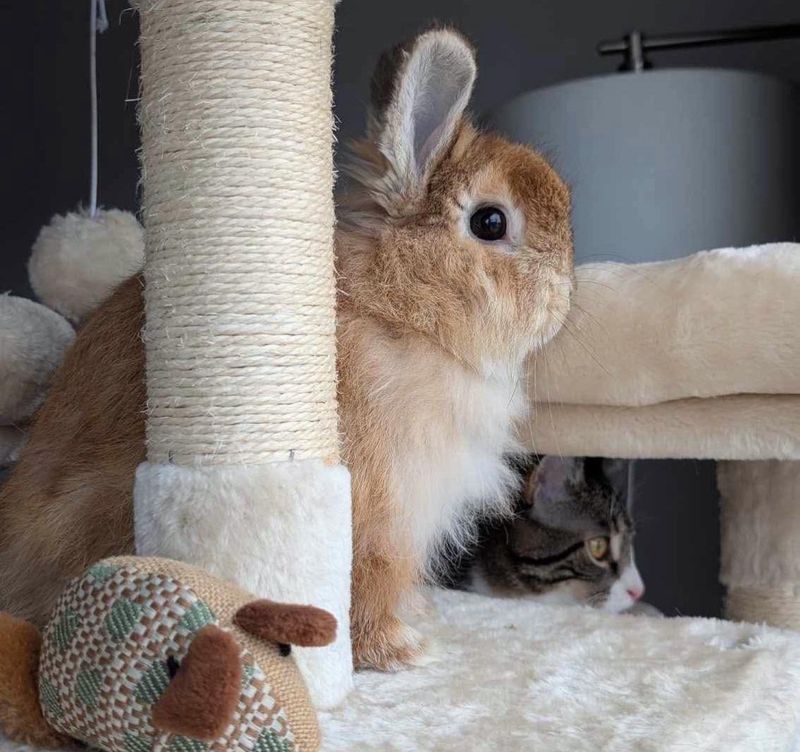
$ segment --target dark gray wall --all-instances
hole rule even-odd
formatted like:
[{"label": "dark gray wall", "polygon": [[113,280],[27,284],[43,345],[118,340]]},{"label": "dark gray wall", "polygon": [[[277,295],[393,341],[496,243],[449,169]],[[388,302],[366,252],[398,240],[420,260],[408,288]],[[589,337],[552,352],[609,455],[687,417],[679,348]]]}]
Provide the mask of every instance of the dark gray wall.
[{"label": "dark gray wall", "polygon": [[[343,0],[339,6],[335,84],[340,143],[361,134],[370,71],[379,52],[434,20],[458,26],[475,41],[479,50],[480,74],[474,101],[475,111],[488,109],[525,90],[569,79],[613,71],[617,62],[596,57],[595,42],[637,28],[654,33],[799,21],[800,11],[786,0],[583,0],[443,0]],[[29,294],[24,264],[37,231],[54,213],[71,209],[88,197],[88,117],[87,52],[88,0],[0,0],[0,28],[3,34],[0,64],[4,73],[0,143],[5,144],[2,189],[4,243],[0,253],[0,291]],[[718,550],[713,489],[713,466],[709,463],[641,463],[637,478],[640,524],[639,551],[652,601],[672,612],[710,614],[718,612],[720,593],[715,579]],[[112,29],[98,42],[101,131],[101,203],[131,210],[136,207],[136,146],[135,99],[137,22],[123,0],[107,0]],[[800,81],[800,42],[784,42],[666,53],[652,57],[657,65],[729,67],[756,70]]]},{"label": "dark gray wall", "polygon": [[635,548],[639,567],[646,586],[646,600],[669,615],[721,616],[723,603],[723,589],[718,580],[720,545],[718,504],[715,463],[711,461],[638,460],[634,464],[633,503],[636,526]]}]

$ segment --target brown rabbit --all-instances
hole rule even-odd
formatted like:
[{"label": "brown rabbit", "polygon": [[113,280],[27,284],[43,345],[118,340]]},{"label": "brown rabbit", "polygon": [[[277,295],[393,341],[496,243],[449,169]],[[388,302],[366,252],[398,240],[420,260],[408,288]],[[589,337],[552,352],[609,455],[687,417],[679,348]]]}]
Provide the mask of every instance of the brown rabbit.
[{"label": "brown rabbit", "polygon": [[[501,457],[514,446],[514,424],[527,415],[521,380],[526,355],[551,338],[568,311],[573,282],[568,189],[543,158],[527,148],[476,130],[464,115],[476,73],[473,49],[459,34],[448,30],[431,30],[383,56],[374,74],[368,136],[356,146],[350,171],[355,183],[340,210],[337,234],[339,395],[345,457],[352,475],[354,515],[352,636],[357,665],[393,669],[415,661],[422,653],[420,637],[402,623],[396,614],[444,540],[464,530],[472,510],[481,503],[501,507],[513,477]],[[56,378],[20,462],[0,498],[0,607],[42,623],[64,583],[95,559],[131,551],[131,491],[134,468],[143,458],[143,357],[138,332],[143,316],[139,281],[123,285],[84,327]]]}]

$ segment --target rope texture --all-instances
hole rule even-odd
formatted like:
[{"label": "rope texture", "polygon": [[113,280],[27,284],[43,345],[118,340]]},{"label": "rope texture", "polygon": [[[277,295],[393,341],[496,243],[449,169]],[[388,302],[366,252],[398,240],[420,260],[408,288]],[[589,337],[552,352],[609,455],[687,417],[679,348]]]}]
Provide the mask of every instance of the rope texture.
[{"label": "rope texture", "polygon": [[292,459],[319,458],[338,463],[335,354],[335,292],[333,253],[331,44],[334,4],[331,0],[235,0],[138,0],[141,20],[141,98],[143,217],[146,230],[145,302],[148,406],[147,445],[149,461],[184,465],[251,464]]}]

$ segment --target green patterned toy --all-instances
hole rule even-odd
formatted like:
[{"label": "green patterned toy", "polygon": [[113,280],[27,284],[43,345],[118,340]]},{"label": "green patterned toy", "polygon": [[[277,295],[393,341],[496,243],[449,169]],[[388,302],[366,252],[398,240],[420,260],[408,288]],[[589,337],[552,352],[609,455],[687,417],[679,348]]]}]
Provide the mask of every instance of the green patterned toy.
[{"label": "green patterned toy", "polygon": [[[25,693],[17,691],[14,703],[0,686],[0,720],[11,737],[41,743],[67,736],[108,752],[312,752],[319,747],[318,725],[304,685],[290,653],[290,645],[323,645],[334,639],[336,624],[331,614],[309,606],[290,606],[257,599],[192,567],[166,559],[127,558],[109,559],[95,565],[66,589],[42,635],[38,663],[38,696],[41,712],[25,707]],[[24,660],[25,649],[8,647],[33,634],[31,625],[5,616],[0,623],[0,672],[10,677],[28,671],[32,683],[35,674]]]}]

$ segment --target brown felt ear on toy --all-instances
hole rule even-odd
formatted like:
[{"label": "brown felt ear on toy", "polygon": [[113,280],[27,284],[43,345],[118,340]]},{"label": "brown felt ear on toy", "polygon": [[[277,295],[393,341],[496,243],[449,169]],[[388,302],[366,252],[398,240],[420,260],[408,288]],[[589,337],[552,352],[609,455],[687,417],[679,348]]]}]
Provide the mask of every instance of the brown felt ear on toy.
[{"label": "brown felt ear on toy", "polygon": [[67,745],[68,739],[54,731],[46,722],[41,711],[38,690],[38,667],[41,644],[41,634],[32,624],[0,612],[0,729],[13,741],[25,743],[35,746],[53,748]]},{"label": "brown felt ear on toy", "polygon": [[192,642],[186,655],[165,692],[153,707],[152,718],[155,727],[165,732],[178,734],[202,741],[211,741],[221,736],[232,719],[240,695],[242,671],[239,646],[232,635],[215,626],[207,626],[198,633]]},{"label": "brown felt ear on toy", "polygon": [[294,605],[278,603],[264,599],[251,602],[240,608],[234,616],[234,623],[252,635],[265,640],[304,647],[320,647],[332,643],[336,636],[337,623],[335,617],[327,611],[311,606]]}]

